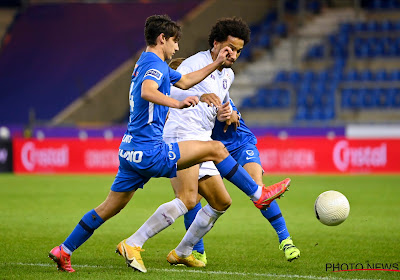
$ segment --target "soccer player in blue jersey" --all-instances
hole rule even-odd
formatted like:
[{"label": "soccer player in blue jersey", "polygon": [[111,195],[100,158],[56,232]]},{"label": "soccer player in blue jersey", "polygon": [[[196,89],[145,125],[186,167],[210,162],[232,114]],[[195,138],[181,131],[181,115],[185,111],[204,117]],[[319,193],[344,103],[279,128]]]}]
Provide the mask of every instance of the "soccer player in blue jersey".
[{"label": "soccer player in blue jersey", "polygon": [[[85,214],[71,233],[62,244],[53,248],[49,253],[49,257],[57,263],[57,268],[61,271],[72,272],[76,271],[71,267],[70,255],[79,247],[106,221],[121,211],[131,199],[137,189],[142,188],[151,177],[166,177],[170,178],[176,176],[177,170],[184,169],[205,161],[213,161],[222,175],[236,185],[251,188],[257,191],[260,187],[248,174],[229,154],[222,143],[218,141],[189,141],[166,144],[162,138],[163,130],[167,113],[169,107],[182,109],[190,106],[194,106],[199,102],[198,97],[190,96],[181,101],[169,97],[171,83],[182,89],[187,89],[198,83],[219,67],[224,64],[233,53],[229,46],[221,49],[216,60],[198,71],[183,75],[168,67],[165,60],[171,59],[174,54],[179,48],[178,44],[181,34],[180,26],[167,16],[156,15],[147,18],[145,25],[145,36],[147,48],[142,54],[134,67],[129,94],[130,114],[127,130],[122,140],[119,150],[119,164],[118,172],[105,201]],[[191,192],[187,197],[180,197],[160,206],[154,220],[148,221],[149,228],[146,232],[145,240],[150,238],[173,223],[175,219],[184,214],[194,206]],[[124,239],[117,247],[117,251],[124,257],[127,265],[141,272],[147,272],[140,254],[142,248],[137,244],[127,244]],[[276,198],[285,192],[291,180],[285,184],[268,188],[263,187],[261,198],[253,203],[265,208]]]}]

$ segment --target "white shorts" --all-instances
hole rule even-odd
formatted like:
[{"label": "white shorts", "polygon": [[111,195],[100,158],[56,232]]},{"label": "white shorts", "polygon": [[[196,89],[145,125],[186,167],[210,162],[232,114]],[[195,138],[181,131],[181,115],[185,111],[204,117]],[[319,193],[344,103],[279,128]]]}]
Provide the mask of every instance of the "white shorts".
[{"label": "white shorts", "polygon": [[[199,164],[199,175],[198,179],[200,180],[202,178],[206,176],[213,176],[220,175],[220,174],[213,161],[208,161]],[[167,144],[177,142],[194,140],[201,141],[212,141],[211,137],[207,140],[203,140],[190,138],[172,137],[165,137],[164,140]]]}]

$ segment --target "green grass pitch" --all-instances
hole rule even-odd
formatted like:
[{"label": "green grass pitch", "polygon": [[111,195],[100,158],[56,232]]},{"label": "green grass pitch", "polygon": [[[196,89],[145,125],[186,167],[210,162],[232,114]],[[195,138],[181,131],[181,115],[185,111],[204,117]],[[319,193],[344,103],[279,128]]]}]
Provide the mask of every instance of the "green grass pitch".
[{"label": "green grass pitch", "polygon": [[[107,222],[80,248],[72,255],[72,264],[78,273],[70,274],[57,272],[55,265],[47,256],[49,250],[63,241],[85,213],[103,201],[113,180],[114,176],[82,176],[78,175],[62,176],[57,175],[21,176],[2,174],[0,180],[0,279],[294,279],[400,279],[400,272],[386,271],[364,271],[332,272],[326,265],[332,264],[349,265],[362,264],[364,268],[396,268],[400,263],[400,176],[321,176],[292,176],[290,191],[278,202],[295,243],[301,251],[301,258],[290,263],[285,260],[283,253],[279,250],[277,237],[273,229],[243,193],[226,181],[226,186],[233,199],[232,207],[224,214],[205,238],[206,248],[209,263],[205,269],[196,269],[170,266],[166,260],[167,253],[177,245],[184,234],[183,218],[179,218],[172,226],[148,241],[142,254],[148,273],[142,274],[126,267],[123,259],[114,252],[116,245],[123,239],[129,236],[163,203],[173,199],[173,192],[167,179],[153,179],[141,190],[134,195],[133,199],[121,213]],[[324,191],[333,189],[344,193],[351,204],[350,216],[343,224],[333,227],[324,226],[315,218],[313,208],[316,197]],[[284,178],[284,176],[264,176],[264,183],[270,184]]]}]

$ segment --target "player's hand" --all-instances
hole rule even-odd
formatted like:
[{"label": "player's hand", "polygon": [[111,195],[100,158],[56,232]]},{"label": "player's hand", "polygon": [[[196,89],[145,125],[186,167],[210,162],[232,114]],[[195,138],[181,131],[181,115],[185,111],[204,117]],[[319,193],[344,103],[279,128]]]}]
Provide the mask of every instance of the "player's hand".
[{"label": "player's hand", "polygon": [[216,61],[222,65],[223,65],[228,58],[232,56],[233,56],[233,52],[231,48],[227,46],[223,48],[222,48],[219,53],[217,58]]},{"label": "player's hand", "polygon": [[220,107],[222,105],[221,102],[220,98],[214,93],[205,93],[200,97],[200,101],[203,102],[207,103],[210,106]]},{"label": "player's hand", "polygon": [[179,104],[177,108],[180,109],[186,108],[197,105],[199,101],[198,97],[196,96],[190,96],[186,98],[182,101],[179,101]]},{"label": "player's hand", "polygon": [[233,125],[235,131],[238,129],[236,128],[240,126],[240,119],[238,114],[237,111],[233,111],[230,117],[231,118],[224,123],[226,123],[224,127],[224,134],[227,131],[229,126],[232,125]]},{"label": "player's hand", "polygon": [[218,121],[223,122],[224,122],[230,119],[231,115],[230,104],[231,103],[227,102],[226,103],[219,107],[217,113],[217,117]]}]

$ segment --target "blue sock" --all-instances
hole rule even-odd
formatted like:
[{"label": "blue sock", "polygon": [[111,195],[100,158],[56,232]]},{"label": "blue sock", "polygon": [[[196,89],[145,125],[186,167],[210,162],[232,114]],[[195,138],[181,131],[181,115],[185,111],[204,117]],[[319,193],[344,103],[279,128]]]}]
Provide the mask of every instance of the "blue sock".
[{"label": "blue sock", "polygon": [[86,213],[72,232],[67,238],[64,242],[63,245],[72,252],[80,246],[93,234],[94,230],[98,228],[102,224],[104,223],[103,219],[96,213],[94,209],[93,209]]},{"label": "blue sock", "polygon": [[[188,229],[193,222],[197,214],[197,213],[202,207],[201,203],[199,202],[194,208],[187,212],[184,216],[184,221],[186,230],[188,230]],[[204,253],[204,247],[203,238],[201,238],[197,244],[196,243],[193,249],[202,254]]]},{"label": "blue sock", "polygon": [[222,177],[223,177],[235,185],[245,193],[249,196],[253,195],[257,191],[258,187],[256,183],[246,171],[243,167],[236,162],[233,157],[229,155],[229,156],[219,163],[216,166],[220,173]]},{"label": "blue sock", "polygon": [[262,215],[267,219],[275,230],[277,234],[279,239],[279,243],[280,243],[285,239],[289,237],[290,235],[286,226],[285,220],[278,205],[276,201],[273,201],[270,205],[270,207],[265,210],[261,210]]}]

